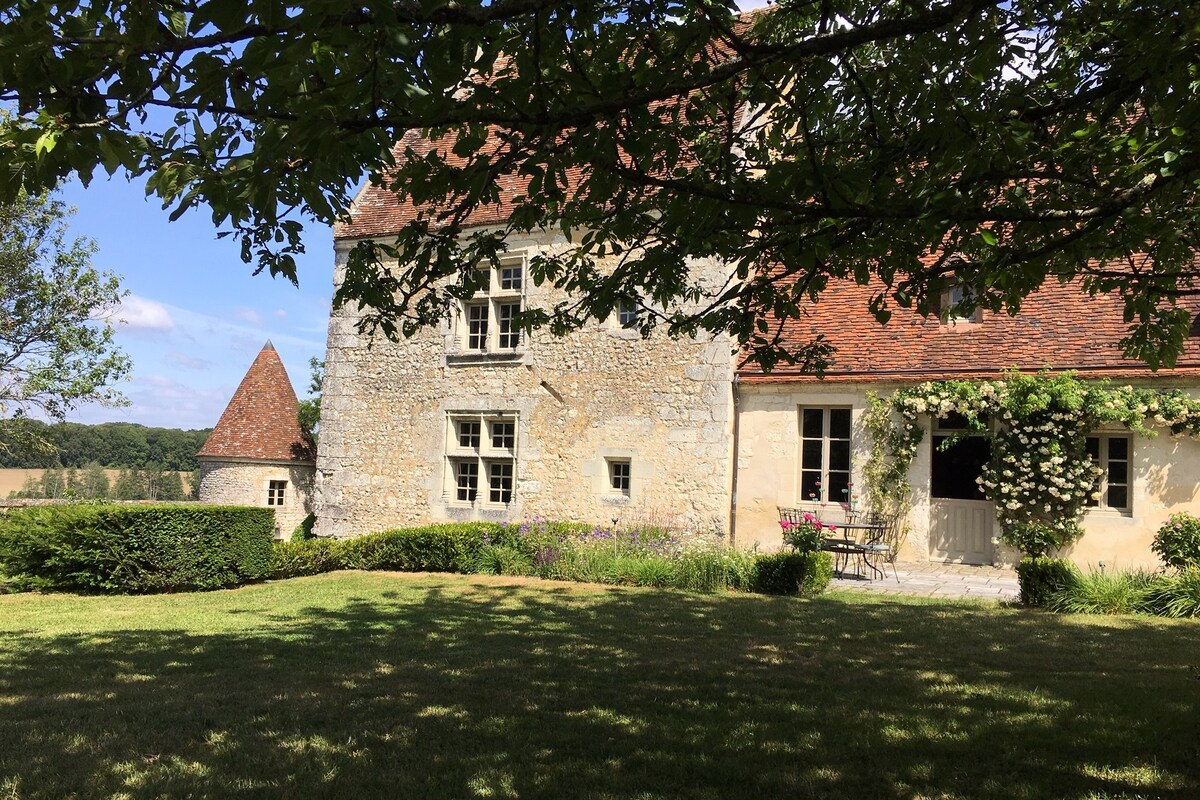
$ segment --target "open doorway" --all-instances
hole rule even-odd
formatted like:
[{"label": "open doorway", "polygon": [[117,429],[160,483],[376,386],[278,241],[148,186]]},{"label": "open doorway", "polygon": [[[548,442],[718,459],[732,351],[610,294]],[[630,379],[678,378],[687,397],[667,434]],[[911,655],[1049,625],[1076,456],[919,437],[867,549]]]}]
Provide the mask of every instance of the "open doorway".
[{"label": "open doorway", "polygon": [[994,560],[993,532],[995,521],[994,505],[984,497],[977,480],[991,457],[989,438],[977,435],[965,436],[950,444],[953,437],[965,432],[965,422],[959,418],[935,419],[931,458],[930,560],[974,564],[991,564]]}]

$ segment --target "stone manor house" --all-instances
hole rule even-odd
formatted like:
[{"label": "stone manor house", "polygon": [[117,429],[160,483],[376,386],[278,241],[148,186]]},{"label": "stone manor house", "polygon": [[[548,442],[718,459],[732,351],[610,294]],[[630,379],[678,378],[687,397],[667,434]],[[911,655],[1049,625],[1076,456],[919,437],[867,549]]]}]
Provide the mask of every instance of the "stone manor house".
[{"label": "stone manor house", "polygon": [[[646,340],[627,328],[638,309],[621,307],[611,318],[559,339],[544,332],[526,336],[510,325],[515,310],[559,301],[554,289],[532,285],[526,268],[532,255],[565,245],[559,233],[510,238],[508,255],[491,271],[489,287],[458,307],[449,321],[398,343],[357,333],[357,310],[343,306],[329,320],[321,434],[315,458],[295,425],[295,396],[272,348],[261,353],[202,452],[204,499],[277,506],[282,536],[313,510],[319,536],[347,537],[427,521],[472,520],[517,521],[535,516],[602,523],[645,516],[669,517],[703,530],[719,531],[738,546],[779,546],[778,506],[828,508],[862,486],[870,442],[862,423],[869,390],[881,393],[930,379],[996,379],[1005,368],[1077,370],[1081,376],[1167,388],[1200,389],[1200,340],[1190,339],[1176,368],[1155,373],[1121,355],[1122,311],[1117,297],[1086,297],[1073,286],[1047,286],[1027,300],[1017,318],[983,312],[969,319],[923,318],[900,310],[882,327],[865,311],[870,287],[833,284],[785,334],[799,345],[820,332],[837,348],[833,366],[821,380],[782,367],[769,375],[751,367],[739,369],[735,344],[724,334],[674,340],[657,331]],[[1149,542],[1159,525],[1176,510],[1200,511],[1200,443],[1163,434],[1150,440],[1123,429],[1098,432],[1090,446],[1105,472],[1101,502],[1084,515],[1085,536],[1066,553],[1080,563],[1154,564]],[[969,440],[947,451],[935,447],[944,431],[926,418],[927,432],[908,474],[913,488],[901,558],[976,563],[1011,560],[1013,553],[995,551],[996,514],[974,483],[987,453]],[[355,241],[392,235],[414,213],[386,192],[368,185],[355,201],[351,220],[335,229],[336,282]],[[721,264],[697,264],[701,277],[724,280]],[[480,217],[477,225],[495,225],[501,220]]]}]

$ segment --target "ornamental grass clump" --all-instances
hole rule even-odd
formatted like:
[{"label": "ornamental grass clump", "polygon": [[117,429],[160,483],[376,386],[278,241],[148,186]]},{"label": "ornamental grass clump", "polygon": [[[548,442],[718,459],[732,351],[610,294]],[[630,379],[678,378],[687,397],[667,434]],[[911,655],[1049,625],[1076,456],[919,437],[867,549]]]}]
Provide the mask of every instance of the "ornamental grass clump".
[{"label": "ornamental grass clump", "polygon": [[496,534],[486,539],[474,562],[474,571],[486,574],[520,574],[552,579],[679,589],[702,592],[717,592],[728,589],[749,590],[753,584],[755,564],[753,554],[726,547],[718,542],[686,537],[678,530],[659,523],[595,526],[555,523],[540,518],[502,526]]},{"label": "ornamental grass clump", "polygon": [[1175,618],[1200,618],[1200,566],[1183,570],[1175,574],[1158,575],[1148,588],[1144,600],[1144,610],[1160,616]]},{"label": "ornamental grass clump", "polygon": [[1140,570],[1107,573],[1103,571],[1079,574],[1068,585],[1051,596],[1049,606],[1051,610],[1070,613],[1103,614],[1132,614],[1149,610],[1149,596],[1155,580],[1154,574]]}]

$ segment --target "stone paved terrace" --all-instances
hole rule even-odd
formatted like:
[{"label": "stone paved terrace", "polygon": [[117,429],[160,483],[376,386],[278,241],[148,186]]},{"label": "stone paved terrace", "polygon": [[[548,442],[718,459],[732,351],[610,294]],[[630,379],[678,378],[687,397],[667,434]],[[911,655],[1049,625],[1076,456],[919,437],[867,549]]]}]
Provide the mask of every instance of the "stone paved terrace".
[{"label": "stone paved terrace", "polygon": [[949,598],[988,599],[1002,601],[1015,601],[1020,593],[1014,570],[998,567],[922,562],[897,562],[895,575],[888,564],[885,578],[872,580],[855,577],[852,562],[844,578],[834,577],[830,589]]}]

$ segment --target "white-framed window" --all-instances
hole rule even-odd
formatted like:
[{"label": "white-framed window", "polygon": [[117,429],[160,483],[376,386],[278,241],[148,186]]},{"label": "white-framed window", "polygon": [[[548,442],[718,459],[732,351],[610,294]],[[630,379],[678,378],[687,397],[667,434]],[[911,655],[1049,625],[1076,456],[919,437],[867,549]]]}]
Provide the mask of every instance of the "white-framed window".
[{"label": "white-framed window", "polygon": [[462,301],[458,344],[463,351],[474,353],[509,353],[519,350],[523,334],[515,323],[516,315],[523,310],[526,284],[526,264],[523,255],[503,256],[496,267],[479,271],[478,279],[482,285],[470,300]]},{"label": "white-framed window", "polygon": [[844,503],[850,500],[851,409],[847,407],[800,407],[799,412],[800,436],[800,458],[799,501]]},{"label": "white-framed window", "polygon": [[627,497],[631,495],[631,461],[627,459],[606,459],[608,471],[608,481],[610,493]]},{"label": "white-framed window", "polygon": [[446,476],[445,493],[452,502],[466,504],[508,505],[514,498],[518,419],[515,412],[464,412],[450,412],[447,423]]},{"label": "white-framed window", "polygon": [[286,493],[287,481],[283,480],[272,480],[268,482],[267,506],[283,506]]},{"label": "white-framed window", "polygon": [[1125,435],[1108,435],[1100,434],[1087,437],[1086,443],[1088,455],[1102,470],[1098,490],[1100,494],[1100,499],[1089,498],[1087,505],[1094,508],[1122,511],[1129,511],[1131,507],[1131,463],[1132,437]]}]

